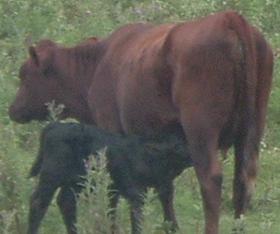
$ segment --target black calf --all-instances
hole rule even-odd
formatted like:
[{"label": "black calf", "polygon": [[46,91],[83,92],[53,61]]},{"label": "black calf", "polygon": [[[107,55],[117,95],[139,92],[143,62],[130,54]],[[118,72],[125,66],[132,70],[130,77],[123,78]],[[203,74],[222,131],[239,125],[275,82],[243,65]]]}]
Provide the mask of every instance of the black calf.
[{"label": "black calf", "polygon": [[170,222],[172,230],[177,229],[177,223],[173,207],[173,180],[177,176],[186,168],[192,166],[192,163],[188,156],[185,140],[181,131],[173,131],[172,133],[154,137],[141,137],[137,136],[125,137],[116,134],[112,134],[92,126],[88,126],[75,123],[52,123],[43,130],[40,141],[40,147],[38,156],[30,172],[30,176],[35,176],[39,174],[39,182],[31,198],[30,207],[28,234],[37,234],[40,223],[57,188],[61,188],[57,201],[59,207],[69,234],[76,234],[77,232],[75,225],[76,221],[76,206],[75,193],[78,194],[82,189],[81,184],[86,171],[85,160],[87,160],[90,154],[96,154],[97,151],[107,146],[106,156],[107,160],[107,168],[110,174],[112,181],[110,188],[110,207],[112,217],[114,220],[114,209],[117,205],[119,196],[122,195],[127,199],[131,206],[131,222],[133,234],[141,233],[141,225],[142,214],[141,209],[143,205],[144,195],[148,187],[153,187],[158,192],[163,208],[165,221]]}]

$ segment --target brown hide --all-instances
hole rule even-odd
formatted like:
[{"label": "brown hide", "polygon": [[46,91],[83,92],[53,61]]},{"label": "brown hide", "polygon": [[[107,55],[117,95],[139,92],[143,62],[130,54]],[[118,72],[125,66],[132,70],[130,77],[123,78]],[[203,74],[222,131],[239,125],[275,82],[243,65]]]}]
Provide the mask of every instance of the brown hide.
[{"label": "brown hide", "polygon": [[[114,132],[149,134],[161,130],[170,125],[179,124],[184,128],[194,166],[201,188],[205,214],[205,234],[218,234],[219,209],[221,197],[222,170],[217,155],[219,149],[227,150],[232,144],[235,148],[234,206],[236,219],[245,212],[251,196],[257,171],[258,149],[264,126],[267,105],[272,79],[273,58],[271,48],[258,30],[248,24],[244,18],[235,12],[229,11],[208,16],[199,20],[177,24],[168,24],[155,26],[150,24],[131,24],[123,27],[112,33],[108,38],[90,44],[86,43],[72,48],[64,48],[54,44],[46,47],[42,53],[37,53],[37,47],[30,51],[31,58],[22,67],[20,88],[15,101],[10,108],[10,118],[16,121],[24,122],[34,119],[42,119],[46,117],[44,102],[55,99],[57,103],[63,103],[66,107],[63,117],[71,116]],[[30,91],[29,86],[37,90],[36,95]],[[52,60],[47,60],[48,56],[52,56]],[[43,61],[47,61],[47,70]],[[45,91],[41,90],[42,84]]]}]

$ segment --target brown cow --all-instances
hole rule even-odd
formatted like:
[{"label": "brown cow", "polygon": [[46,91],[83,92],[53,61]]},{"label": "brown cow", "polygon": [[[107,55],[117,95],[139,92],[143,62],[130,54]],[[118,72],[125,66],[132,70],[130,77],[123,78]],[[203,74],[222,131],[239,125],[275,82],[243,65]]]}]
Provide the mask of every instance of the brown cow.
[{"label": "brown cow", "polygon": [[116,132],[140,134],[151,134],[170,125],[181,125],[184,129],[195,169],[201,188],[205,214],[205,234],[218,234],[219,211],[221,199],[222,170],[218,155],[218,149],[226,150],[231,146],[235,147],[234,205],[236,219],[246,211],[256,179],[259,146],[264,126],[268,99],[272,81],[273,59],[271,48],[258,30],[248,24],[244,18],[235,12],[229,11],[208,16],[196,21],[177,24],[169,24],[156,26],[149,24],[131,24],[118,29],[107,38],[88,45],[82,45],[72,48],[64,48],[50,41],[40,42],[38,46],[30,48],[30,57],[21,68],[20,76],[21,84],[16,99],[10,108],[10,118],[18,122],[26,122],[32,119],[46,119],[47,113],[44,103],[53,99],[58,103],[63,103],[66,107],[62,117],[71,116],[83,122],[91,123],[108,130]]}]

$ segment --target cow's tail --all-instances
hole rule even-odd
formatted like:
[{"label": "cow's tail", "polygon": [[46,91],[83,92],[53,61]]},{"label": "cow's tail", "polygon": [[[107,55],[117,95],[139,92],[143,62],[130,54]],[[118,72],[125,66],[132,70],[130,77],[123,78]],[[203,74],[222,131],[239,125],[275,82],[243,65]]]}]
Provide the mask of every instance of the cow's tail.
[{"label": "cow's tail", "polygon": [[238,62],[239,71],[236,75],[235,79],[238,84],[238,97],[236,101],[237,102],[236,106],[238,111],[238,124],[237,129],[239,129],[239,136],[241,130],[243,136],[248,134],[248,131],[253,131],[254,127],[250,127],[255,124],[256,106],[256,97],[257,77],[256,70],[257,66],[256,61],[256,53],[254,40],[252,32],[251,27],[243,17],[234,11],[229,11],[231,12],[227,12],[227,17],[229,26],[237,35],[241,49],[241,58]]}]

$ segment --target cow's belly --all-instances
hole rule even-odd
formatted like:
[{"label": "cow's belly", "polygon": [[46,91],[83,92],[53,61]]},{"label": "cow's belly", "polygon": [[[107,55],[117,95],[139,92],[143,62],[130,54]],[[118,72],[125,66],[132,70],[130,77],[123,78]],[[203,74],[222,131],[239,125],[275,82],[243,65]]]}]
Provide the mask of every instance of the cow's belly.
[{"label": "cow's belly", "polygon": [[160,131],[162,129],[178,121],[177,113],[175,111],[172,107],[168,106],[161,105],[162,103],[156,104],[158,103],[149,103],[144,100],[135,100],[125,104],[120,111],[120,115],[121,123],[124,132],[128,133],[145,134],[149,134]]},{"label": "cow's belly", "polygon": [[144,134],[151,134],[157,132],[166,127],[170,125],[174,125],[174,123],[178,122],[178,112],[174,106],[170,97],[170,93],[166,93],[159,90],[154,83],[154,79],[143,78],[140,83],[133,80],[125,80],[123,85],[120,83],[118,91],[118,107],[120,116],[120,120],[122,128],[125,133]]},{"label": "cow's belly", "polygon": [[131,82],[124,81],[124,85],[117,89],[116,94],[110,89],[106,89],[100,85],[96,85],[97,88],[91,88],[90,101],[91,110],[94,116],[95,123],[97,126],[112,132],[122,132],[128,134],[149,134],[158,133],[160,130],[175,124],[178,122],[178,111],[176,110],[167,94],[158,93],[154,87],[148,87],[148,83],[145,85],[131,85]]}]

